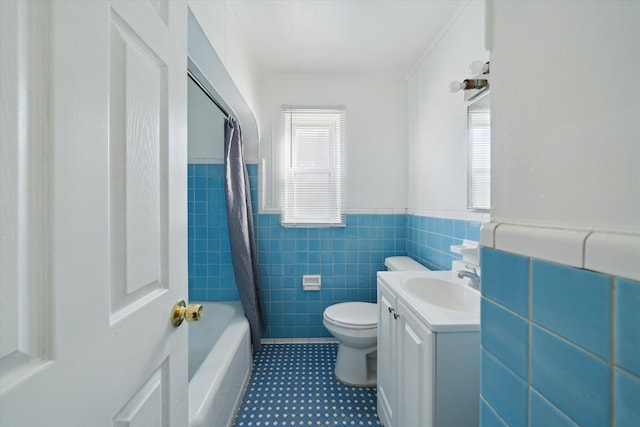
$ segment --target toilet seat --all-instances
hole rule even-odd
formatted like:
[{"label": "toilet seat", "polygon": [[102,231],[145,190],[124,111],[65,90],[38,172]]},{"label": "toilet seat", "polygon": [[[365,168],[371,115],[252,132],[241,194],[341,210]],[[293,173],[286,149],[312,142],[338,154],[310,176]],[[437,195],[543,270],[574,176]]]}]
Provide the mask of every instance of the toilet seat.
[{"label": "toilet seat", "polygon": [[345,302],[332,305],[326,308],[323,316],[325,320],[340,326],[343,326],[352,329],[372,329],[377,328],[377,304],[361,302]]}]

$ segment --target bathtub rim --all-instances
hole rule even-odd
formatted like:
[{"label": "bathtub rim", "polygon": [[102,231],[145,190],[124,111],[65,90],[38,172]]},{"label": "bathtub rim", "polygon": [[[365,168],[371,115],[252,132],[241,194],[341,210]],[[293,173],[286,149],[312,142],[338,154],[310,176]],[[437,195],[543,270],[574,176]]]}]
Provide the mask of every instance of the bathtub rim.
[{"label": "bathtub rim", "polygon": [[[188,384],[188,405],[189,427],[195,427],[211,425],[209,421],[210,414],[208,410],[214,405],[214,400],[224,384],[225,377],[233,363],[242,351],[246,351],[248,358],[247,364],[243,367],[242,384],[235,396],[232,408],[224,426],[231,426],[238,412],[248,385],[253,366],[253,358],[250,341],[249,324],[240,307],[236,312],[211,350],[193,376],[192,380]],[[228,303],[231,301],[210,301],[205,303]],[[233,351],[215,351],[222,349],[228,350],[233,347]],[[214,375],[205,375],[204,372],[210,372]],[[196,402],[195,396],[199,397]]]}]

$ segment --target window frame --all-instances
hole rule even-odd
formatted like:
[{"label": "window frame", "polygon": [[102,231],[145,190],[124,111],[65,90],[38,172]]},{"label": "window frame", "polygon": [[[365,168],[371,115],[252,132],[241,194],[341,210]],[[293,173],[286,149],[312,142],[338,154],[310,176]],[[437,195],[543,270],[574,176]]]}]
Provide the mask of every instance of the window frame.
[{"label": "window frame", "polygon": [[[318,227],[345,226],[346,222],[343,210],[343,155],[345,135],[345,120],[346,110],[344,106],[333,107],[310,107],[282,106],[280,110],[281,128],[281,136],[280,141],[282,152],[280,172],[282,179],[280,203],[280,224],[285,227]],[[313,147],[315,137],[319,137],[322,144],[328,144],[328,165],[305,165],[295,164],[296,159],[303,159],[307,154],[307,160],[311,159],[310,155],[317,154],[317,147]],[[324,174],[327,182],[322,182]],[[319,194],[322,200],[317,200]],[[322,190],[326,184],[326,191]]]}]

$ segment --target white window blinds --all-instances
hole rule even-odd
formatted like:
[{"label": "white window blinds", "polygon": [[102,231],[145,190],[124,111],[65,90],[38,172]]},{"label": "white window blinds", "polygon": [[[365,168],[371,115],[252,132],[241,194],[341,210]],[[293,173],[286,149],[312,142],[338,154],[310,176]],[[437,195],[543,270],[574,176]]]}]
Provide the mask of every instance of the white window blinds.
[{"label": "white window blinds", "polygon": [[282,108],[283,183],[281,222],[284,226],[344,225],[344,217],[342,213],[342,149],[344,141],[345,112],[344,108],[323,109],[319,108]]},{"label": "white window blinds", "polygon": [[468,109],[468,128],[469,162],[468,209],[482,210],[486,210],[490,209],[490,188],[491,142],[490,112],[489,101],[489,96],[487,95],[475,102]]}]

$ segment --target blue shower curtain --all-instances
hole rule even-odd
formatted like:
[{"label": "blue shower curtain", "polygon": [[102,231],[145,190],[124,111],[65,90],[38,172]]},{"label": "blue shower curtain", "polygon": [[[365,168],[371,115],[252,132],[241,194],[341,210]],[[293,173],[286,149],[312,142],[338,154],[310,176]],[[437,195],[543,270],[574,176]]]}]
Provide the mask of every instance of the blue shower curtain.
[{"label": "blue shower curtain", "polygon": [[254,233],[252,211],[248,177],[244,161],[241,129],[236,120],[230,117],[225,122],[225,187],[228,225],[233,267],[241,301],[247,318],[250,324],[252,342],[254,351],[258,351],[261,345],[260,340],[266,325],[258,266],[256,244]]}]

